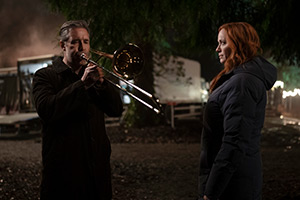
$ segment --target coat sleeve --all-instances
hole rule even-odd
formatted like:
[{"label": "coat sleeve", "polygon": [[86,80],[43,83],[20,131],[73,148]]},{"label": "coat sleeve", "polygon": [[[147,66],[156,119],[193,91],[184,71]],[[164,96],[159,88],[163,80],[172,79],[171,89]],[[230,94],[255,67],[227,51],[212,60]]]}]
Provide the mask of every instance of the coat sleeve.
[{"label": "coat sleeve", "polygon": [[257,81],[260,82],[257,78],[247,78],[243,76],[234,76],[232,79],[229,87],[223,93],[223,104],[221,108],[224,118],[223,126],[224,130],[224,134],[221,147],[216,157],[209,176],[205,191],[205,193],[210,200],[218,199],[226,187],[234,173],[237,169],[245,157],[247,150],[251,144],[251,135],[255,118],[257,102],[260,98],[262,90],[258,87]]},{"label": "coat sleeve", "polygon": [[48,68],[44,68],[36,72],[33,79],[33,96],[37,112],[43,121],[46,121],[50,123],[60,121],[72,119],[86,116],[82,116],[87,107],[87,100],[88,102],[87,94],[85,90],[83,82],[79,80],[65,87],[57,85],[61,83],[60,78],[54,70]]},{"label": "coat sleeve", "polygon": [[120,94],[113,85],[104,80],[105,81],[101,84],[98,82],[96,83],[92,89],[93,89],[97,92],[96,93],[95,97],[98,105],[99,105],[100,109],[104,111],[108,116],[113,117],[118,117],[122,114],[123,110],[123,103],[121,99]]}]

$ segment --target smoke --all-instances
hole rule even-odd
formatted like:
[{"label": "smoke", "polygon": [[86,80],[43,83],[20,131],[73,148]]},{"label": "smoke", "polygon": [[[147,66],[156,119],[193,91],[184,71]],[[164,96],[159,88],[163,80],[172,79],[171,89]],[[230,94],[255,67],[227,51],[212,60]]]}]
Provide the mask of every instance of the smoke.
[{"label": "smoke", "polygon": [[0,19],[1,23],[0,40],[0,68],[17,66],[17,59],[22,57],[37,56],[45,54],[58,54],[62,51],[58,48],[57,34],[61,24],[65,21],[64,17],[58,14],[51,13],[46,5],[45,6],[44,0],[0,0]]}]

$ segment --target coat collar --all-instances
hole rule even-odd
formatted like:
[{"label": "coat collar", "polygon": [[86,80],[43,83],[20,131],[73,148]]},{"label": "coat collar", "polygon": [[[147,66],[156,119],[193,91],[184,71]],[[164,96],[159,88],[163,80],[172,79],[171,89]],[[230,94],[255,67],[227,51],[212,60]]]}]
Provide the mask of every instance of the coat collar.
[{"label": "coat collar", "polygon": [[230,70],[230,71],[222,75],[217,82],[214,88],[214,90],[220,86],[226,81],[231,78],[234,74],[234,70]]},{"label": "coat collar", "polygon": [[63,57],[58,57],[54,59],[53,62],[53,68],[57,73],[61,73],[65,71],[70,70],[71,72],[71,68],[66,65],[62,60],[63,60]]}]

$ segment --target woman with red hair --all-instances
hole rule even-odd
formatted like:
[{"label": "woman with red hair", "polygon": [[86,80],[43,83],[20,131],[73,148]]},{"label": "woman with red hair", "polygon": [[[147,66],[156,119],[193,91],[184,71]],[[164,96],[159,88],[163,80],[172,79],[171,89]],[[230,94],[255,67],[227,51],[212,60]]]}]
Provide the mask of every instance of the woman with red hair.
[{"label": "woman with red hair", "polygon": [[256,200],[261,199],[262,189],[262,167],[260,149],[261,130],[264,123],[266,102],[267,100],[266,91],[271,89],[277,78],[277,72],[275,67],[258,54],[261,52],[259,36],[254,28],[249,24],[245,22],[235,22],[222,25],[219,29],[218,34],[218,45],[216,49],[220,62],[224,65],[224,69],[212,80],[210,88],[210,95],[204,111],[203,126],[201,141],[200,167],[199,180],[199,199],[210,200]]}]

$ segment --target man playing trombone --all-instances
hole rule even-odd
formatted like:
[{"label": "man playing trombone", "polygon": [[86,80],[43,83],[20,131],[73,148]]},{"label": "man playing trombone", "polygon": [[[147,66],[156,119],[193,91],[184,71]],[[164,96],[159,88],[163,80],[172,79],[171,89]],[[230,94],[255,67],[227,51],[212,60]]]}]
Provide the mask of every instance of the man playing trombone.
[{"label": "man playing trombone", "polygon": [[103,71],[93,63],[88,64],[80,58],[82,54],[88,57],[90,49],[90,33],[87,22],[79,20],[77,21],[68,21],[63,24],[59,32],[60,40],[60,46],[63,53],[63,57],[59,57],[53,61],[53,65],[40,69],[35,73],[33,81],[33,95],[36,109],[41,119],[43,125],[42,136],[42,163],[43,165],[41,187],[41,200],[52,199],[103,199],[107,200],[112,198],[110,160],[111,147],[105,128],[104,114],[116,117],[121,115],[123,110],[122,102],[118,91],[103,78]]}]

